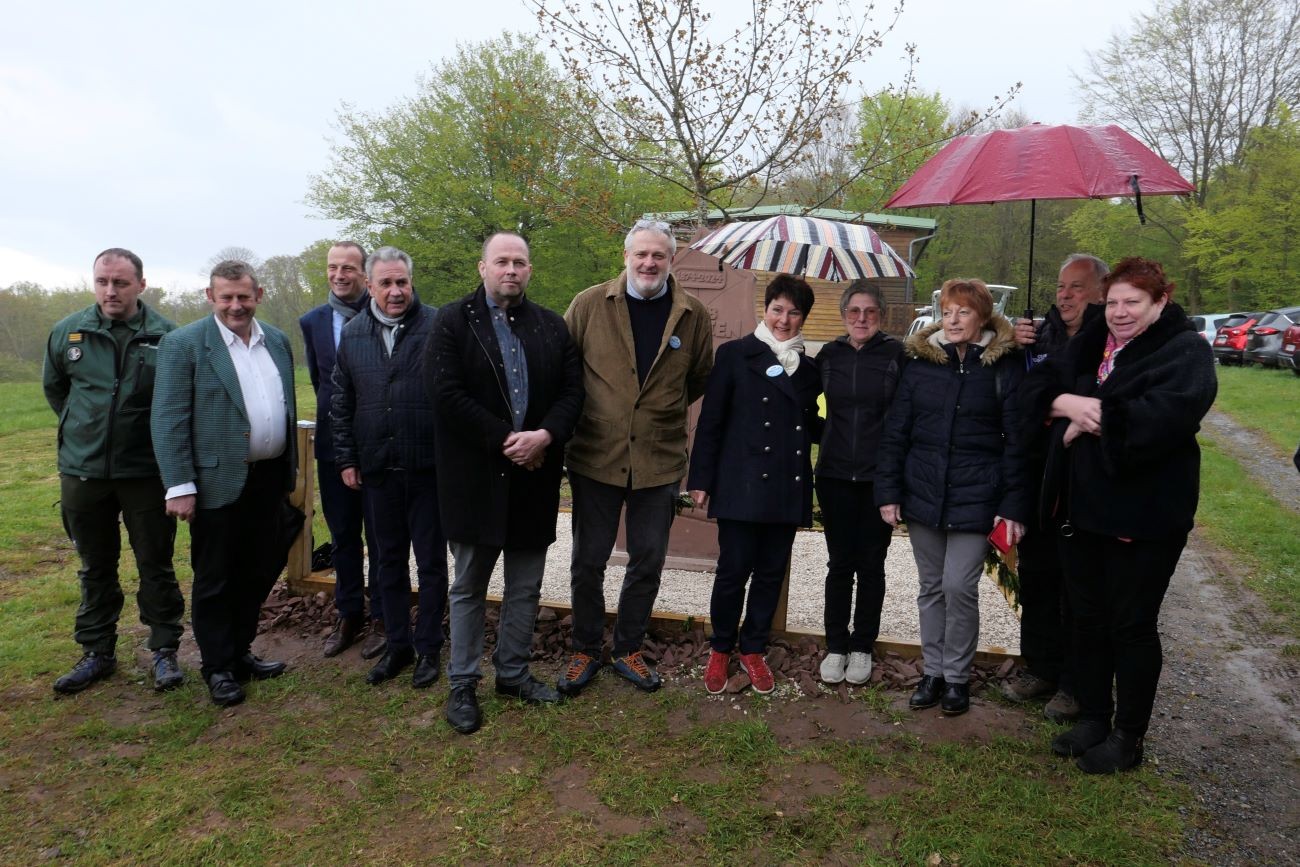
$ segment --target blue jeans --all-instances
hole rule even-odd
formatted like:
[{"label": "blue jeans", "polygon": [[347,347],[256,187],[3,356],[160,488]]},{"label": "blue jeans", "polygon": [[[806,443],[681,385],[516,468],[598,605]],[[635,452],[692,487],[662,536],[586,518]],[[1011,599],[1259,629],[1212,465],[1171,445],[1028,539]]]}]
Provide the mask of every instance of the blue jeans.
[{"label": "blue jeans", "polygon": [[[494,567],[503,550],[495,547],[453,542],[451,548],[454,559],[454,578],[450,591],[450,612],[451,644],[448,662],[448,677],[451,686],[474,685],[481,678],[480,662],[484,646],[484,625],[487,589]],[[521,683],[529,677],[529,661],[545,565],[546,549],[504,549],[504,590],[498,623],[496,649],[492,657],[498,682],[511,685]]]}]

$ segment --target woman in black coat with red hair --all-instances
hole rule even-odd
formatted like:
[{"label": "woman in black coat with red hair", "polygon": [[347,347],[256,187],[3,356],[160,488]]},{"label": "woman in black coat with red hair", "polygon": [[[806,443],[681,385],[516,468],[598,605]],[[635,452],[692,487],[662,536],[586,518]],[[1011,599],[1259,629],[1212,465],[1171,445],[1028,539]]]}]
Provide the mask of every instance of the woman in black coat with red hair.
[{"label": "woman in black coat with red hair", "polygon": [[1087,773],[1112,773],[1139,765],[1163,662],[1157,626],[1159,609],[1193,523],[1199,492],[1199,448],[1195,437],[1201,420],[1215,399],[1217,384],[1210,348],[1172,297],[1174,287],[1158,263],[1137,257],[1121,260],[1103,280],[1105,315],[1086,324],[1064,350],[1033,369],[1023,385],[1024,415],[1030,424],[1050,423],[1053,429],[1041,503],[1065,523],[1061,531],[1067,588],[1075,619],[1074,641],[1078,670],[1076,690],[1082,713],[1076,726],[1052,741],[1057,755],[1078,757],[1077,765]]}]

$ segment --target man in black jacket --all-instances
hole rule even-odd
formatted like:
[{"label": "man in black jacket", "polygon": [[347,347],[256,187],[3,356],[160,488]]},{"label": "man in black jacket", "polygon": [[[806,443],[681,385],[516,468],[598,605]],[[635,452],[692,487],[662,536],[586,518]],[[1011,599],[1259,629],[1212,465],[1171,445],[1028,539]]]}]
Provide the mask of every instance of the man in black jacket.
[{"label": "man in black jacket", "polygon": [[[411,283],[411,257],[394,247],[382,247],[370,256],[365,266],[372,296],[368,308],[345,325],[337,351],[331,412],[334,429],[335,459],[345,486],[362,492],[371,521],[379,558],[378,578],[388,649],[366,677],[374,686],[390,679],[415,662],[413,687],[426,688],[438,679],[447,591],[446,545],[439,516],[434,454],[434,411],[427,398],[422,369],[423,350],[434,321],[434,309],[419,302]],[[414,548],[419,585],[417,623],[411,640],[409,553]]]},{"label": "man in black jacket", "polygon": [[[1027,666],[1003,685],[1002,693],[1015,702],[1051,696],[1044,709],[1044,716],[1058,722],[1076,719],[1079,709],[1073,691],[1069,651],[1072,616],[1063,589],[1063,574],[1058,543],[1058,527],[1033,524],[1018,547],[1021,611],[1021,651]],[[1015,340],[1025,348],[1032,365],[1058,353],[1082,326],[1103,313],[1101,280],[1110,269],[1106,262],[1092,255],[1076,253],[1066,258],[1059,273],[1056,301],[1039,325],[1022,318],[1015,323]],[[1030,431],[1026,437],[1031,491],[1038,496],[1044,469],[1046,429]]]},{"label": "man in black jacket", "polygon": [[487,585],[497,559],[504,553],[504,589],[495,650],[496,692],[532,703],[557,703],[559,692],[533,677],[528,666],[547,549],[555,539],[564,446],[576,426],[584,396],[581,360],[562,317],[527,300],[524,292],[531,274],[528,246],[518,234],[500,233],[487,238],[478,267],[483,283],[472,293],[440,310],[426,356],[426,382],[437,409],[437,463],[443,523],[456,563],[450,595],[451,644],[448,671],[451,688],[446,717],[455,730],[468,735],[482,724],[476,694],[483,644]]},{"label": "man in black jacket", "polygon": [[[379,656],[387,649],[379,594],[377,549],[364,514],[362,495],[344,485],[334,458],[334,445],[330,414],[333,391],[332,374],[343,327],[370,305],[365,276],[366,252],[359,244],[341,240],[329,248],[326,261],[329,295],[326,302],[300,317],[308,371],[317,402],[317,423],[314,442],[321,506],[330,532],[335,584],[336,627],[324,641],[323,656],[332,658],[347,649],[359,636],[365,622],[364,600],[367,594],[363,566],[365,548],[369,549],[369,569],[370,633],[360,648],[363,660]],[[368,544],[362,548],[363,527]]]}]

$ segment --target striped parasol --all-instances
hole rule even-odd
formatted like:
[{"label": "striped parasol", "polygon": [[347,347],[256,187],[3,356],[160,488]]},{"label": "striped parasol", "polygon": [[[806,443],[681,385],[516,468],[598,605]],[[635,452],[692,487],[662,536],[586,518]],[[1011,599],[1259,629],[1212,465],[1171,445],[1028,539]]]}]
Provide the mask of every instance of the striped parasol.
[{"label": "striped parasol", "polygon": [[837,282],[859,278],[904,277],[912,272],[908,264],[870,228],[864,225],[847,223],[812,217],[782,215],[760,221],[738,222],[723,225],[692,244],[692,248],[716,257],[735,268],[795,274]]}]

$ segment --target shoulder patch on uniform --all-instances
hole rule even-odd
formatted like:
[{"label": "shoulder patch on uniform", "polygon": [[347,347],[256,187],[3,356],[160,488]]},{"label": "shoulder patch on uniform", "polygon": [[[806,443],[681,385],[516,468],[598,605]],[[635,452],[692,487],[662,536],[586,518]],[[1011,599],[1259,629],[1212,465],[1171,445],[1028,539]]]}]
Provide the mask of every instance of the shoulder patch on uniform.
[{"label": "shoulder patch on uniform", "polygon": [[80,347],[72,346],[67,349],[66,354],[68,360],[75,362],[79,360],[82,356],[82,351]]},{"label": "shoulder patch on uniform", "polygon": [[74,331],[68,334],[68,342],[73,344],[82,342],[83,337],[82,332]]}]

